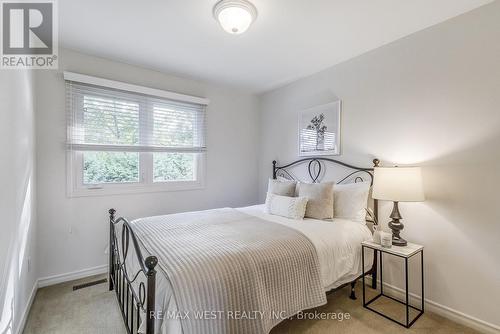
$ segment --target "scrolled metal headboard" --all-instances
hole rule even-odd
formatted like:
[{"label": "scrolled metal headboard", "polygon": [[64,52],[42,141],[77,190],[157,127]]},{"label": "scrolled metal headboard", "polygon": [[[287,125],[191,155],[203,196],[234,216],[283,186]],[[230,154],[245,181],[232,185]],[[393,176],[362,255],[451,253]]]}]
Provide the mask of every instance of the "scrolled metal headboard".
[{"label": "scrolled metal headboard", "polygon": [[[307,164],[307,171],[311,179],[311,182],[318,183],[322,172],[326,168],[325,164],[330,163],[336,165],[345,167],[351,170],[343,177],[335,183],[339,184],[354,176],[354,182],[364,181],[363,176],[368,177],[371,185],[373,185],[374,172],[374,168],[378,167],[380,163],[380,159],[373,159],[373,167],[368,168],[355,166],[338,160],[324,157],[312,157],[310,158],[303,158],[281,166],[278,166],[276,160],[273,161],[273,179],[275,179],[279,176],[289,179],[299,181],[290,173],[289,169],[303,164]],[[373,207],[374,215],[378,220],[378,200],[374,199],[374,209]]]},{"label": "scrolled metal headboard", "polygon": [[[369,177],[371,185],[373,182],[373,174],[374,168],[379,166],[381,160],[377,159],[373,160],[374,167],[367,168],[354,166],[338,160],[321,157],[312,157],[310,158],[303,158],[282,166],[277,166],[277,161],[273,160],[273,179],[276,179],[278,175],[293,180],[297,180],[288,170],[288,169],[298,165],[307,163],[307,170],[312,182],[317,183],[321,175],[322,170],[325,169],[323,165],[327,162],[345,167],[354,170],[337,182],[338,184],[343,182],[355,175],[361,173]],[[361,176],[356,176],[355,181],[364,180]]]}]

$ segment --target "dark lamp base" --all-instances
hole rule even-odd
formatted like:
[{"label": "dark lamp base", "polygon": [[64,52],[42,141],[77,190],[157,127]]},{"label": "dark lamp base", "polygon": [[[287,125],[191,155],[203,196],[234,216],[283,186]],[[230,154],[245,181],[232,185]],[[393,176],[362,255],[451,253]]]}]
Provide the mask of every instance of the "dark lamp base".
[{"label": "dark lamp base", "polygon": [[407,241],[401,238],[395,238],[393,235],[392,244],[392,245],[399,246],[407,246]]},{"label": "dark lamp base", "polygon": [[392,220],[388,224],[392,231],[392,244],[396,246],[405,246],[407,245],[407,241],[402,238],[401,239],[400,232],[403,230],[404,226],[400,221],[402,219],[398,206],[398,202],[394,202],[394,206],[392,211],[390,217]]}]

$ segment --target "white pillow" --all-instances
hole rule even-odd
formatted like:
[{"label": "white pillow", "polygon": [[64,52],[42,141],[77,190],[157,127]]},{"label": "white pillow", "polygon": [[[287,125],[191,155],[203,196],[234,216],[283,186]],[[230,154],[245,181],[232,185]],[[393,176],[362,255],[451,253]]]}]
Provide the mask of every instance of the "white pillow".
[{"label": "white pillow", "polygon": [[290,180],[282,181],[273,179],[269,179],[268,188],[268,193],[276,194],[276,195],[292,197],[295,196],[296,182],[294,181],[288,181]]},{"label": "white pillow", "polygon": [[307,203],[307,198],[301,197],[292,197],[282,196],[274,194],[268,192],[267,195],[265,205],[265,211],[270,214],[281,216],[293,219],[303,219],[305,214]]},{"label": "white pillow", "polygon": [[347,219],[359,222],[365,222],[366,213],[365,209],[367,206],[368,198],[370,190],[370,182],[357,182],[359,183],[341,184],[337,184],[334,188],[334,218],[340,218]]},{"label": "white pillow", "polygon": [[297,182],[295,181],[282,176],[277,176],[276,180],[280,182]]}]

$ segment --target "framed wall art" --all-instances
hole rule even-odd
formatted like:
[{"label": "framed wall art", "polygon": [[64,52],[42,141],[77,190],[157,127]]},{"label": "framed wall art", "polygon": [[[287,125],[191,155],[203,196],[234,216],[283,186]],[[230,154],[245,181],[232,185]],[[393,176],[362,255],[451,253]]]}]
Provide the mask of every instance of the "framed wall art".
[{"label": "framed wall art", "polygon": [[341,115],[342,103],[339,99],[338,101],[331,103],[315,107],[299,112],[299,128],[298,132],[299,148],[299,156],[337,155],[340,155],[341,141]]}]

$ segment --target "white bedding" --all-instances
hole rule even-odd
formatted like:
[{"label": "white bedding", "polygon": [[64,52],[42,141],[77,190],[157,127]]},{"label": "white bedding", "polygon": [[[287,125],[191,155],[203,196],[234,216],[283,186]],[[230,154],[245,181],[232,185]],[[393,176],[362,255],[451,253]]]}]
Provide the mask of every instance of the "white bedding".
[{"label": "white bedding", "polygon": [[[264,204],[236,209],[245,213],[262,219],[281,224],[299,231],[309,239],[317,250],[323,285],[326,291],[330,290],[353,280],[361,274],[361,249],[360,245],[362,241],[371,239],[371,233],[365,224],[342,219],[334,218],[332,222],[313,219],[296,220],[264,213]],[[177,312],[177,307],[171,286],[165,275],[159,270],[157,275],[156,294],[156,308],[164,315]],[[182,334],[181,323],[179,319],[164,319],[157,321],[155,333],[168,334]],[[130,250],[126,262],[128,271],[135,273],[140,268],[134,252]],[[372,256],[366,257],[365,270],[369,270],[372,265]],[[143,257],[151,255],[142,247]],[[117,231],[117,235],[120,235],[121,231]]]},{"label": "white bedding", "polygon": [[[371,232],[365,224],[343,219],[335,219],[328,221],[304,218],[304,220],[295,220],[265,213],[262,205],[258,205],[237,209],[246,213],[266,220],[285,225],[301,232],[310,239],[317,251],[320,264],[323,285],[326,291],[330,290],[350,281],[361,274],[361,242],[367,240],[371,240],[372,236]],[[371,261],[367,261],[365,265],[367,269],[371,268]]]}]

